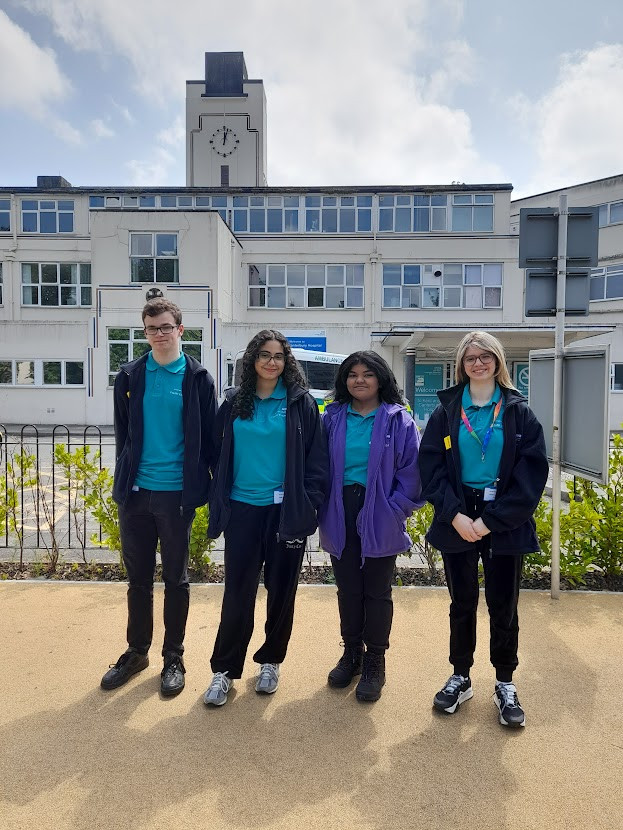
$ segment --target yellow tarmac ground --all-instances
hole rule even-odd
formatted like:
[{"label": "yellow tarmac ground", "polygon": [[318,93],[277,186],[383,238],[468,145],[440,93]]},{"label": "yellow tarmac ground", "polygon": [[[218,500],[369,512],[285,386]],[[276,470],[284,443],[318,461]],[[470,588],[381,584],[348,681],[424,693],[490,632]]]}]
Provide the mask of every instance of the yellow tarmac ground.
[{"label": "yellow tarmac ground", "polygon": [[[209,658],[216,630],[222,592],[221,586],[193,586],[186,644],[186,690],[177,698],[164,700],[159,695],[162,587],[156,587],[157,623],[150,667],[116,692],[99,689],[100,676],[125,648],[125,587],[120,584],[0,583],[0,830],[220,830],[224,828],[314,828],[514,830],[623,828],[623,595],[567,593],[557,602],[540,592],[522,592],[520,600],[520,667],[515,677],[527,717],[527,728],[512,731],[499,725],[492,700],[493,674],[488,661],[487,622],[483,596],[479,620],[480,643],[473,672],[474,697],[453,716],[437,715],[430,706],[434,694],[450,673],[447,657],[447,595],[445,589],[396,589],[392,645],[387,657],[388,682],[379,703],[359,704],[351,690],[329,690],[325,676],[340,654],[336,597],[332,587],[300,587],[294,632],[276,695],[255,695],[251,659],[224,708],[205,708],[201,698],[210,678]],[[265,593],[260,590],[252,650],[261,642]]]}]

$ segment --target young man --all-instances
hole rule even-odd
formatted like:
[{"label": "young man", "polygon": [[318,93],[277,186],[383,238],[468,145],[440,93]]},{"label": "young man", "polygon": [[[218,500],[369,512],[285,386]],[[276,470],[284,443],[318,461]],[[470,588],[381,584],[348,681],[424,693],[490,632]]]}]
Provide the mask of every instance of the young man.
[{"label": "young man", "polygon": [[121,367],[114,384],[114,420],[117,457],[114,478],[113,497],[118,505],[123,560],[128,574],[128,649],[101,679],[101,687],[108,690],[119,687],[149,664],[148,654],[153,634],[153,585],[157,545],[159,541],[164,585],[164,667],[161,674],[161,693],[165,696],[177,695],[184,687],[183,643],[189,604],[189,585],[187,572],[190,531],[196,507],[206,504],[213,456],[213,432],[216,404],[213,379],[197,360],[180,352],[183,328],[180,308],[163,298],[148,301],[142,313],[145,335],[152,349],[147,354]]}]

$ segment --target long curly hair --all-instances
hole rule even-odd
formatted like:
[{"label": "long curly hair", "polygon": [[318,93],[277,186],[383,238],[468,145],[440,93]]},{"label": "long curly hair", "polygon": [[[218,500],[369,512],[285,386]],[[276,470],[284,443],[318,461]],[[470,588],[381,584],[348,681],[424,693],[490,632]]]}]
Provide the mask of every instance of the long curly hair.
[{"label": "long curly hair", "polygon": [[286,387],[297,385],[307,389],[307,382],[300,366],[293,355],[289,342],[281,332],[274,330],[262,330],[255,335],[248,344],[242,359],[242,368],[240,385],[233,401],[233,415],[243,419],[252,419],[254,408],[254,397],[256,389],[257,375],[255,368],[255,363],[258,358],[259,352],[267,341],[272,340],[278,341],[285,357],[284,369],[280,377]]},{"label": "long curly hair", "polygon": [[346,383],[350,370],[357,364],[363,364],[375,374],[379,385],[378,394],[381,401],[389,404],[394,403],[404,405],[404,400],[400,392],[395,376],[385,359],[375,352],[370,350],[352,352],[342,363],[338,370],[335,381],[335,387],[332,394],[332,399],[340,403],[349,403],[353,400]]}]

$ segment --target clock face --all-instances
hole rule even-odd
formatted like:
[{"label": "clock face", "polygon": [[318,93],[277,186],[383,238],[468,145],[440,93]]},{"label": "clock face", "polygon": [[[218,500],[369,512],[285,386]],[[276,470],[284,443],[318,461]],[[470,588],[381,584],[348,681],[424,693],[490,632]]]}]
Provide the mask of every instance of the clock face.
[{"label": "clock face", "polygon": [[212,135],[210,142],[211,148],[219,155],[225,157],[232,155],[238,148],[239,140],[235,132],[226,125],[217,129]]}]

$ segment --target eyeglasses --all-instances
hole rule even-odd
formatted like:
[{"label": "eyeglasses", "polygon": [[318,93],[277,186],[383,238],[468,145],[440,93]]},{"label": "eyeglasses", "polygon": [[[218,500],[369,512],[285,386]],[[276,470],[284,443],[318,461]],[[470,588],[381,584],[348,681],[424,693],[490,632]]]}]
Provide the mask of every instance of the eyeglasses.
[{"label": "eyeglasses", "polygon": [[275,362],[275,364],[285,362],[285,355],[282,353],[273,354],[269,352],[265,351],[260,351],[258,354],[258,359],[261,363],[265,364],[269,364],[271,360]]},{"label": "eyeglasses", "polygon": [[143,329],[146,335],[154,336],[159,332],[163,335],[167,335],[171,334],[174,330],[179,329],[178,325],[165,324],[161,326],[147,326]]},{"label": "eyeglasses", "polygon": [[487,352],[482,353],[482,354],[474,356],[475,355],[468,356],[463,358],[463,362],[465,366],[472,366],[479,360],[482,365],[489,365],[495,358],[494,354]]}]

